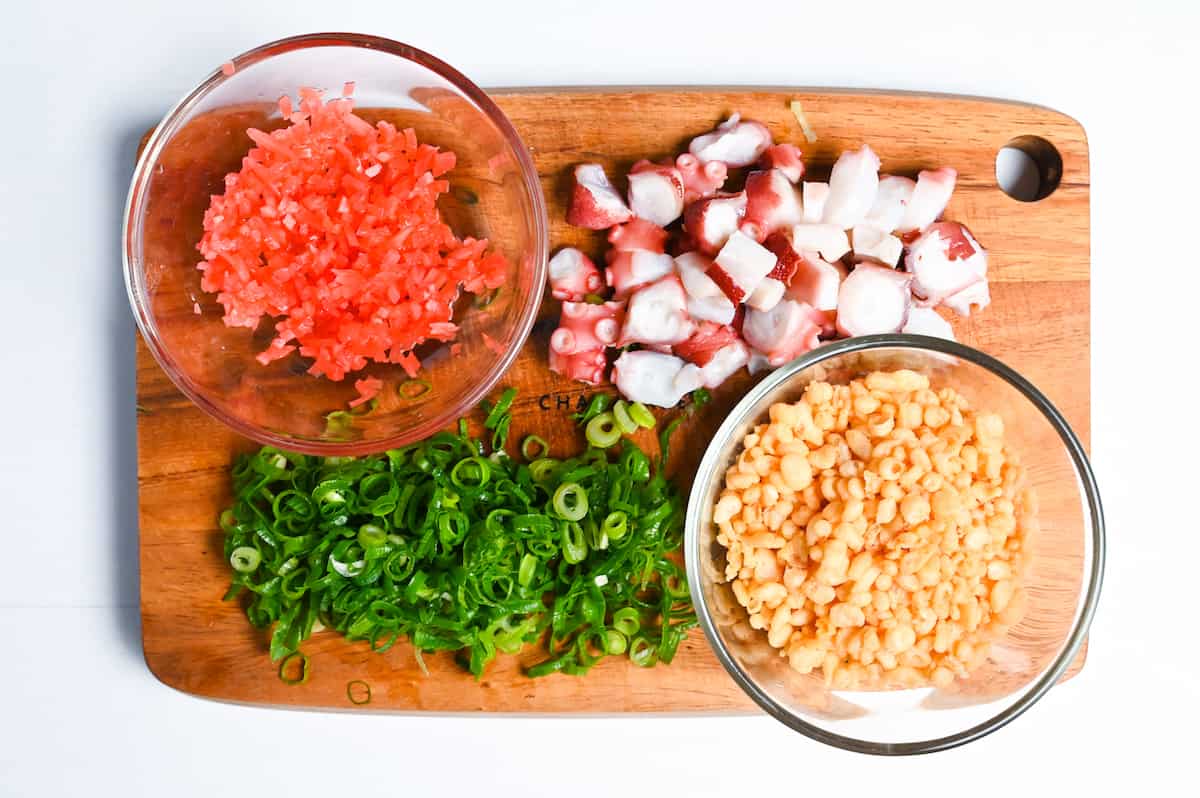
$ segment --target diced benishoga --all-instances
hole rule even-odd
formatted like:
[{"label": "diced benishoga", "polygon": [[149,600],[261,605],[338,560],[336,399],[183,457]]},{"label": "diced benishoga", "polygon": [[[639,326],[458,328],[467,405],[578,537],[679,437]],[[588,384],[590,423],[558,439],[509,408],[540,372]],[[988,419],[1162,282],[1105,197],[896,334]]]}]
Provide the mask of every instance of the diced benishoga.
[{"label": "diced benishoga", "polygon": [[652,351],[625,351],[614,364],[612,378],[621,394],[630,401],[666,408],[673,407],[687,394],[703,386],[702,372],[699,367],[673,355]]}]

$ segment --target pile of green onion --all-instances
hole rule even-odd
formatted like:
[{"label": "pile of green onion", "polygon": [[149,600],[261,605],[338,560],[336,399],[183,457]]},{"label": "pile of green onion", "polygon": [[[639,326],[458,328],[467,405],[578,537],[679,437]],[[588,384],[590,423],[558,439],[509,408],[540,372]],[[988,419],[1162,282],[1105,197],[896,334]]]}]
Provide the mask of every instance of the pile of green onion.
[{"label": "pile of green onion", "polygon": [[[382,652],[406,637],[418,652],[456,651],[460,663],[478,677],[499,652],[513,653],[542,640],[547,656],[526,671],[534,677],[556,672],[581,675],[606,656],[625,656],[641,667],[670,661],[695,619],[683,570],[673,557],[682,540],[683,503],[677,492],[639,447],[608,430],[588,429],[589,447],[582,455],[564,460],[550,458],[543,439],[526,438],[521,462],[504,453],[514,392],[510,390],[487,413],[491,447],[469,435],[464,421],[456,433],[442,432],[418,444],[363,458],[310,457],[266,447],[239,460],[233,470],[234,505],[221,514],[226,554],[234,573],[227,600],[247,591],[246,616],[257,627],[272,627],[271,659],[288,661],[318,623]],[[639,412],[610,415],[599,397],[579,419],[586,427],[599,417],[612,418],[620,431],[654,416]]]}]

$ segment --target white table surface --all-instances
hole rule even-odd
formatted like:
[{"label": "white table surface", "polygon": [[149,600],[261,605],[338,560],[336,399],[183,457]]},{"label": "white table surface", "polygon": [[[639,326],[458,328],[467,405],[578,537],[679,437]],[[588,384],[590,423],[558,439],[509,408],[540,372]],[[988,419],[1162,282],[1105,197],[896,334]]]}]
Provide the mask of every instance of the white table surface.
[{"label": "white table surface", "polygon": [[[1195,3],[1126,3],[1114,14],[1094,3],[854,3],[457,2],[445,3],[222,0],[58,3],[27,0],[6,5],[0,24],[0,60],[10,104],[0,125],[6,167],[0,199],[3,371],[0,494],[0,795],[405,794],[486,789],[495,794],[705,794],[746,789],[779,794],[852,786],[850,795],[933,794],[1007,795],[1035,784],[1058,790],[1165,786],[1167,796],[1192,790],[1197,710],[1197,553],[1200,444],[1195,345],[1200,239],[1197,157],[1200,14]],[[119,222],[137,137],[201,76],[233,54],[279,36],[319,30],[359,30],[409,41],[450,61],[484,86],[556,84],[794,84],[961,92],[1039,102],[1076,116],[1090,133],[1093,196],[1093,453],[1109,521],[1109,567],[1086,670],[1008,727],[981,742],[931,757],[897,760],[860,757],[824,748],[763,717],[558,719],[374,717],[252,709],[198,700],[160,685],[143,665],[139,636],[132,324],[120,275]]]}]

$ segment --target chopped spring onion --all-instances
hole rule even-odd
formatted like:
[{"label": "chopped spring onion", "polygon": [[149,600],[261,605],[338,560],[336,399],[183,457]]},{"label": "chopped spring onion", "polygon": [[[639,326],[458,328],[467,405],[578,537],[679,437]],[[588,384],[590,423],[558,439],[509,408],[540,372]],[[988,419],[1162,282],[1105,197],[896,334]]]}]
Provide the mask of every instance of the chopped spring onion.
[{"label": "chopped spring onion", "polygon": [[233,569],[239,573],[251,573],[257,569],[262,559],[261,553],[255,548],[251,546],[241,546],[233,550],[230,556],[230,563]]},{"label": "chopped spring onion", "polygon": [[629,409],[629,414],[632,420],[640,426],[644,428],[652,428],[656,425],[656,420],[652,412],[641,402],[633,402]]},{"label": "chopped spring onion", "polygon": [[549,452],[549,445],[544,439],[536,435],[529,435],[522,441],[521,448],[521,453],[523,458],[527,461],[533,461],[538,458],[543,457]]},{"label": "chopped spring onion", "polygon": [[[529,676],[585,673],[604,656],[625,655],[642,665],[669,662],[695,619],[676,554],[682,541],[683,498],[630,440],[616,454],[599,447],[562,460],[541,456],[527,463],[504,456],[460,426],[403,448],[361,458],[303,456],[268,447],[239,459],[232,472],[234,503],[219,516],[233,579],[226,599],[241,598],[249,622],[270,630],[269,655],[281,664],[280,678],[295,684],[307,677],[307,660],[298,648],[316,629],[327,628],[383,652],[403,638],[412,644],[420,668],[425,654],[450,650],[478,678],[498,653],[515,653],[530,645],[544,645],[545,659],[526,670]],[[486,411],[495,433],[508,427],[512,396]],[[589,405],[610,429],[617,429],[609,397]],[[233,567],[257,557],[256,567],[246,572]]]},{"label": "chopped spring onion", "polygon": [[602,533],[611,541],[618,541],[625,535],[628,530],[628,514],[620,510],[611,512],[607,515],[602,523],[601,528]]},{"label": "chopped spring onion", "polygon": [[414,401],[424,396],[432,390],[432,385],[427,381],[423,379],[410,379],[398,385],[397,392],[400,398],[405,401]]},{"label": "chopped spring onion", "polygon": [[629,645],[629,658],[636,665],[643,667],[650,667],[656,664],[658,657],[657,648],[644,636],[640,635],[632,639]]},{"label": "chopped spring onion", "polygon": [[613,414],[618,427],[623,434],[632,434],[638,430],[639,424],[632,419],[629,412],[629,405],[623,400],[618,400],[615,404],[613,410]]},{"label": "chopped spring onion", "polygon": [[588,513],[588,493],[577,483],[562,483],[556,490],[552,499],[552,506],[557,514],[568,521],[579,521]]},{"label": "chopped spring onion", "polygon": [[639,612],[632,607],[625,607],[614,612],[612,626],[627,637],[631,637],[639,631],[640,625]]},{"label": "chopped spring onion", "polygon": [[627,640],[625,635],[620,631],[616,629],[610,629],[605,631],[604,636],[604,646],[606,654],[615,655],[619,655],[624,653],[627,648]]},{"label": "chopped spring onion", "polygon": [[594,418],[607,410],[613,399],[608,394],[597,394],[592,398],[583,412],[572,414],[572,418],[582,425],[585,425]]},{"label": "chopped spring onion", "polygon": [[[290,686],[301,685],[309,679],[309,658],[304,654],[298,651],[292,651],[284,656],[280,662],[278,672],[280,680]],[[299,672],[295,674],[295,668],[291,667],[294,661],[299,661]]]},{"label": "chopped spring onion", "polygon": [[591,445],[601,449],[606,449],[616,444],[621,436],[621,431],[612,412],[603,412],[591,419],[587,424],[585,430],[586,439]]},{"label": "chopped spring onion", "polygon": [[350,703],[357,705],[365,705],[370,703],[372,695],[371,688],[367,682],[360,680],[353,680],[347,683],[347,697]]},{"label": "chopped spring onion", "polygon": [[702,407],[711,401],[711,394],[706,388],[700,388],[695,390],[691,393],[692,407],[697,409]]}]

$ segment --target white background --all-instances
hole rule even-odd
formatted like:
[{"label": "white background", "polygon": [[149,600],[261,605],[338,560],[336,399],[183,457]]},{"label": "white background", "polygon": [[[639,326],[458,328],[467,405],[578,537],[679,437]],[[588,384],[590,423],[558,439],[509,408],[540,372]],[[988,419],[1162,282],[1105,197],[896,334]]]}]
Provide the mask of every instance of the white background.
[{"label": "white background", "polygon": [[[1123,3],[1119,14],[1101,10],[1102,3],[952,3],[940,8],[897,2],[516,2],[237,0],[60,3],[24,0],[6,5],[0,24],[0,62],[9,104],[0,117],[0,278],[2,353],[0,484],[0,795],[411,794],[468,793],[683,795],[720,792],[798,793],[1006,795],[1038,786],[1082,795],[1099,788],[1163,786],[1168,796],[1192,792],[1200,689],[1197,685],[1198,437],[1196,330],[1200,237],[1197,158],[1200,13],[1196,3]],[[1045,104],[1076,116],[1090,134],[1093,195],[1093,452],[1109,522],[1109,569],[1085,671],[1010,726],[981,742],[933,757],[893,760],[851,756],[811,742],[766,719],[535,719],[372,717],[246,709],[194,699],[157,684],[142,662],[138,624],[132,323],[120,277],[119,220],[137,138],[182,94],[224,59],[269,39],[316,30],[357,30],[407,41],[450,61],[482,85],[742,83],[875,87],[991,95]]]}]

